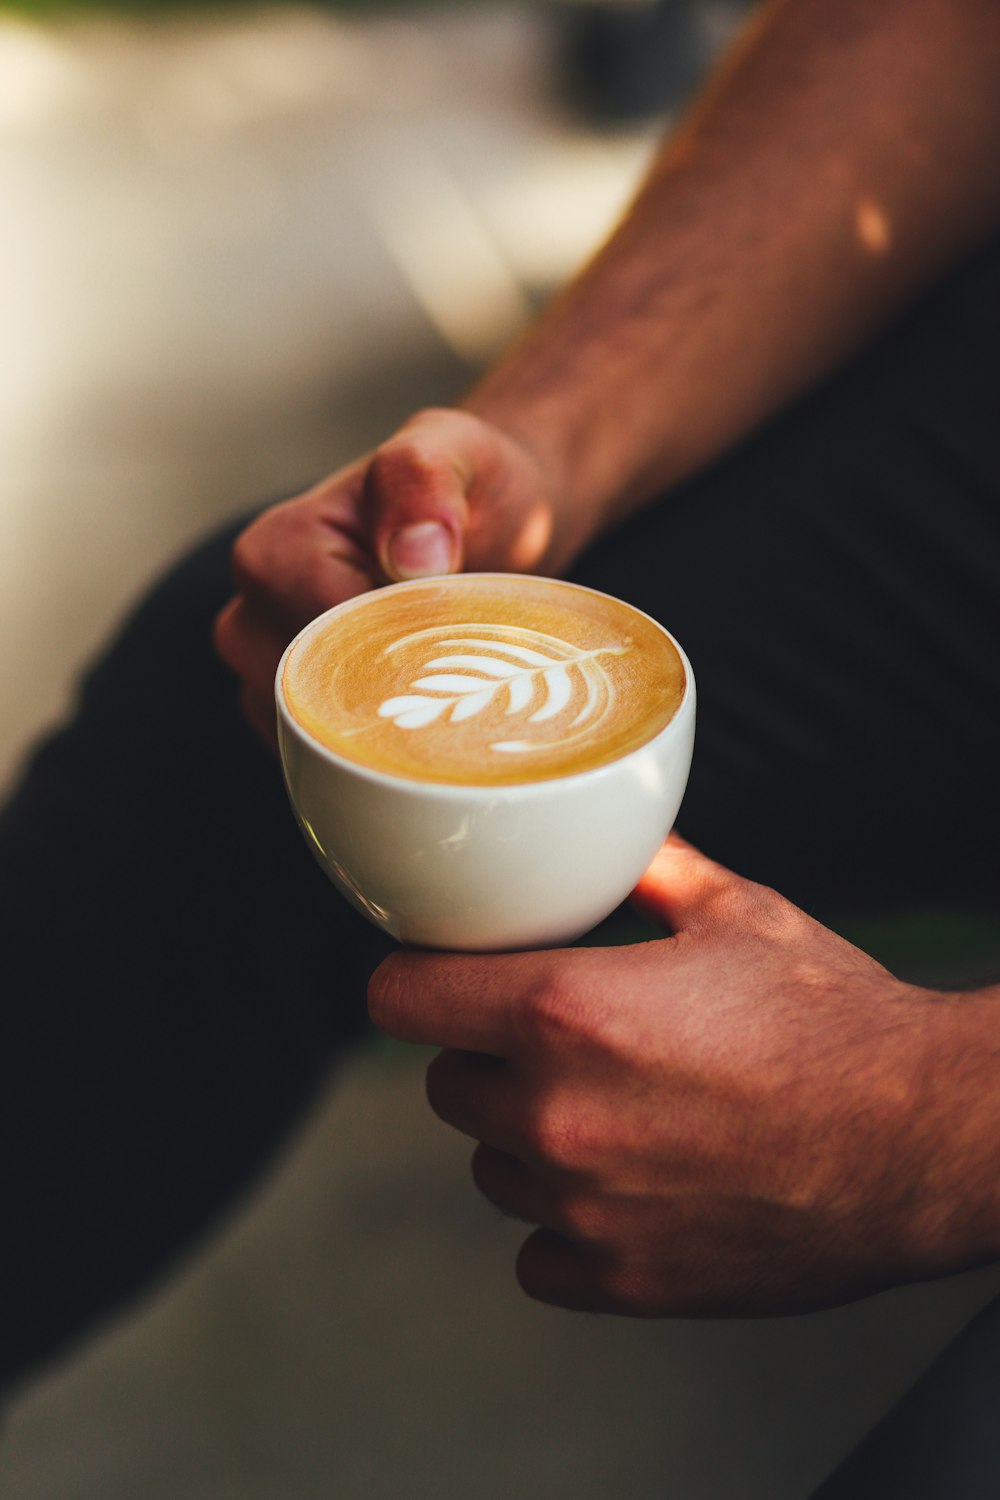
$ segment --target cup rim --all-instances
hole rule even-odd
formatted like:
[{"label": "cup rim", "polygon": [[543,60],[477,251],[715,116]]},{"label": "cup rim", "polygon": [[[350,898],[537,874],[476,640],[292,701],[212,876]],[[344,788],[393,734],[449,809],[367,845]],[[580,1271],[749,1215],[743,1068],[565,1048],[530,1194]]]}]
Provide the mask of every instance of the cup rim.
[{"label": "cup rim", "polygon": [[[495,570],[440,575],[388,584],[362,592],[320,613],[300,629],[284,649],[276,670],[274,683],[275,709],[285,731],[294,734],[306,747],[335,766],[377,785],[409,789],[422,788],[426,793],[452,798],[474,796],[494,800],[504,795],[553,795],[556,788],[567,786],[577,787],[588,780],[600,780],[680,730],[697,696],[692,665],[681,644],[663,624],[631,602],[569,579]],[[615,759],[580,771],[519,782],[490,783],[482,782],[451,783],[378,770],[345,756],[322,743],[298,722],[285,700],[282,683],[286,661],[302,639],[334,617],[357,608],[373,593],[399,592],[449,580],[472,579],[535,582],[576,589],[634,611],[648,621],[666,637],[677,652],[684,671],[684,690],[673,716],[656,734]]]}]

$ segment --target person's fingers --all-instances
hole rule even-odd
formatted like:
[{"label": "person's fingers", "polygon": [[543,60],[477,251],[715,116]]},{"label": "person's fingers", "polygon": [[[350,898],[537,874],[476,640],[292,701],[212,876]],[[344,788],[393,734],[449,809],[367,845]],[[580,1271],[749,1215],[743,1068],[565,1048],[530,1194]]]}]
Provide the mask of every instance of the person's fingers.
[{"label": "person's fingers", "polygon": [[447,442],[453,424],[442,418],[442,432],[436,432],[434,442],[406,430],[380,447],[372,458],[365,478],[365,505],[377,559],[385,576],[394,582],[460,571],[463,563],[465,530],[468,522],[467,473]]},{"label": "person's fingers", "polygon": [[560,1195],[549,1184],[515,1155],[505,1150],[481,1143],[474,1152],[471,1165],[474,1182],[482,1195],[505,1215],[531,1225],[543,1225],[557,1232],[564,1226],[565,1217],[559,1210]]},{"label": "person's fingers", "polygon": [[605,1284],[608,1273],[606,1259],[597,1252],[545,1227],[540,1227],[526,1240],[518,1255],[515,1268],[518,1281],[523,1291],[535,1300],[577,1311],[628,1313],[629,1309],[616,1300]]},{"label": "person's fingers", "polygon": [[379,565],[387,578],[396,581],[484,567],[537,571],[549,549],[555,525],[554,510],[535,461],[523,446],[468,411],[432,409],[417,414],[370,457],[364,483],[364,514]]},{"label": "person's fingers", "polygon": [[355,493],[360,489],[360,466],[356,465],[346,475],[337,475],[306,495],[267,510],[239,536],[233,550],[233,572],[237,591],[246,597],[257,615],[285,636],[285,645],[301,627],[330,607],[375,586],[377,569],[371,554],[357,530]]},{"label": "person's fingers", "polygon": [[375,1027],[400,1040],[450,1049],[485,1053],[497,1057],[510,1057],[532,1045],[528,1004],[536,1010],[555,974],[586,950],[553,950],[510,954],[452,954],[403,951],[390,955],[374,972],[368,986],[368,1009]]},{"label": "person's fingers", "polygon": [[234,546],[232,560],[237,596],[218,614],[213,631],[216,651],[242,680],[244,709],[248,718],[272,747],[276,745],[274,718],[274,677],[283,651],[299,629],[324,610],[374,586],[376,567],[358,532],[353,508],[360,485],[358,464],[307,494],[267,510],[245,529]]},{"label": "person's fingers", "polygon": [[230,601],[216,618],[213,634],[215,648],[220,657],[243,681],[242,702],[248,718],[270,744],[276,745],[275,725],[274,680],[277,666],[286,643],[285,632],[274,628],[260,617],[243,596]]},{"label": "person's fingers", "polygon": [[[524,1242],[514,1267],[521,1289],[535,1300],[573,1310],[647,1318],[669,1316],[687,1317],[712,1315],[712,1304],[698,1301],[679,1265],[667,1273],[660,1262],[646,1266],[587,1243],[570,1238],[541,1226]],[[660,1261],[669,1260],[669,1245]],[[720,1302],[718,1316],[726,1310]]]},{"label": "person's fingers", "polygon": [[747,884],[742,878],[705,856],[676,833],[672,832],[631,894],[631,901],[643,915],[674,933],[685,928],[710,925],[717,915],[721,905],[729,900],[738,888]]},{"label": "person's fingers", "polygon": [[510,1071],[507,1063],[495,1057],[480,1053],[445,1050],[427,1065],[426,1092],[431,1109],[445,1123],[471,1138],[508,1150],[516,1149],[516,1128],[512,1128],[506,1116],[510,1113]]},{"label": "person's fingers", "polygon": [[273,684],[278,663],[286,644],[286,632],[264,620],[242,595],[230,601],[217,616],[213,630],[213,641],[217,654],[241,679],[247,692],[259,699],[273,704]]},{"label": "person's fingers", "polygon": [[252,681],[255,686],[267,679],[273,684],[277,663],[284,649],[284,632],[264,622],[243,596],[236,596],[227,603],[216,618],[213,630],[213,642],[217,655],[245,682]]}]

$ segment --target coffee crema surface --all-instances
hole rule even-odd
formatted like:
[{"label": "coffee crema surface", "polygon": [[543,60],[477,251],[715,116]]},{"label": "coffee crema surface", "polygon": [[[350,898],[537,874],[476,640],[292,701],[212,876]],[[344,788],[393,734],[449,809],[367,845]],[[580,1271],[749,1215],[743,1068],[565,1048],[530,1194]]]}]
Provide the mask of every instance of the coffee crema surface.
[{"label": "coffee crema surface", "polygon": [[344,758],[383,773],[428,782],[459,785],[513,785],[570,775],[614,761],[655,737],[673,717],[686,691],[683,660],[666,633],[644,614],[621,602],[576,585],[537,578],[466,574],[390,587],[360,596],[303,634],[286,660],[282,676],[283,696],[293,719],[318,742]]}]

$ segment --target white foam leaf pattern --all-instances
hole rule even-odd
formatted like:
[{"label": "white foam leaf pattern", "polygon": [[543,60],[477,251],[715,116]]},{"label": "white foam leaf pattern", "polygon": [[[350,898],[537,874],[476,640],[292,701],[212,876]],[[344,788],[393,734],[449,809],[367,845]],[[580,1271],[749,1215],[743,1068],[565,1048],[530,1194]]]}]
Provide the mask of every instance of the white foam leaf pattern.
[{"label": "white foam leaf pattern", "polygon": [[496,659],[465,655],[453,655],[434,659],[426,663],[427,668],[452,668],[482,671],[499,678],[514,676],[519,670],[517,664]]},{"label": "white foam leaf pattern", "polygon": [[471,691],[485,689],[492,693],[499,684],[486,677],[478,677],[470,675],[442,674],[434,674],[428,677],[421,677],[413,683],[413,687],[432,691],[461,696]]},{"label": "white foam leaf pattern", "polygon": [[450,717],[451,722],[456,723],[474,716],[488,706],[494,696],[491,688],[481,692],[468,694],[457,703],[452,709]]},{"label": "white foam leaf pattern", "polygon": [[[613,697],[612,683],[596,658],[625,653],[627,646],[611,646],[582,651],[550,635],[520,627],[504,627],[496,639],[473,636],[442,636],[441,630],[421,630],[389,646],[387,654],[426,638],[431,654],[420,669],[423,674],[411,680],[408,692],[386,699],[377,710],[380,717],[392,719],[398,729],[418,729],[441,719],[456,725],[473,718],[503,699],[505,717],[528,713],[527,722],[537,724],[558,720],[573,704],[575,674],[584,700],[569,724],[569,734],[555,737],[560,742],[575,736],[581,726],[608,707]],[[494,742],[491,748],[509,753],[523,753],[556,742],[550,738],[542,740],[512,739]],[[460,633],[469,626],[443,627]]]},{"label": "white foam leaf pattern", "polygon": [[530,716],[530,722],[541,722],[555,717],[568,703],[572,693],[572,686],[568,672],[564,666],[555,666],[544,671],[542,675],[547,691],[547,702]]},{"label": "white foam leaf pattern", "polygon": [[443,700],[435,700],[415,695],[404,695],[388,700],[382,704],[379,711],[380,715],[394,718],[397,725],[404,728],[417,728],[432,722],[440,716],[449,705]]},{"label": "white foam leaf pattern", "polygon": [[508,690],[508,701],[506,709],[507,714],[517,713],[523,710],[530,702],[533,696],[534,686],[531,676],[526,674],[516,676],[510,683]]}]

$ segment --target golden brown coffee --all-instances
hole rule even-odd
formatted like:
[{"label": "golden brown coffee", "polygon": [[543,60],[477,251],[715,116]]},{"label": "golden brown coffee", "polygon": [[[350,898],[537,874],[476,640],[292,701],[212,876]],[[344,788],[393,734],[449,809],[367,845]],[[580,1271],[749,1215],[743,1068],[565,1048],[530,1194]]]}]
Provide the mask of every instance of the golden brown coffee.
[{"label": "golden brown coffee", "polygon": [[682,660],[668,636],[645,615],[614,599],[574,585],[534,578],[468,574],[387,588],[361,596],[306,632],[287,657],[281,685],[291,716],[319,742],[345,758],[378,771],[417,780],[459,785],[502,785],[544,780],[584,771],[615,760],[651,739],[670,721],[684,696],[685,674]]}]

